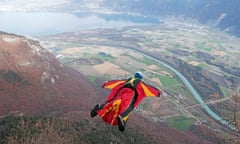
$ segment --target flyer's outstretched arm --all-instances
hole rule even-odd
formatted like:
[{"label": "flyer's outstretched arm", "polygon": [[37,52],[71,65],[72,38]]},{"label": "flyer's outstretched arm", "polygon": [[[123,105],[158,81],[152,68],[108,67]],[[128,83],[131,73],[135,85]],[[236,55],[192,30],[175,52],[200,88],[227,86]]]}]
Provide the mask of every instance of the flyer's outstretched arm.
[{"label": "flyer's outstretched arm", "polygon": [[108,102],[112,100],[113,100],[113,99],[116,95],[116,94],[120,87],[121,88],[123,86],[126,81],[127,80],[110,80],[112,81],[108,81],[103,84],[102,88],[104,88],[111,89],[112,91],[106,99],[106,102]]}]

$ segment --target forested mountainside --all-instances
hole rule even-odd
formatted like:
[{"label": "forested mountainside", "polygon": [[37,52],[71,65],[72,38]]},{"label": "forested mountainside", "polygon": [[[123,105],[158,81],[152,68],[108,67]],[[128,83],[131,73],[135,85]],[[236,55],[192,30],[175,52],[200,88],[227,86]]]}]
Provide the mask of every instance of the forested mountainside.
[{"label": "forested mountainside", "polygon": [[94,90],[84,76],[75,70],[62,64],[56,60],[54,56],[45,49],[41,47],[39,43],[21,36],[0,32],[0,100],[0,116],[9,115],[9,114],[22,115],[51,114],[59,114],[74,110],[86,109],[92,101],[91,97],[88,96],[96,97]]}]

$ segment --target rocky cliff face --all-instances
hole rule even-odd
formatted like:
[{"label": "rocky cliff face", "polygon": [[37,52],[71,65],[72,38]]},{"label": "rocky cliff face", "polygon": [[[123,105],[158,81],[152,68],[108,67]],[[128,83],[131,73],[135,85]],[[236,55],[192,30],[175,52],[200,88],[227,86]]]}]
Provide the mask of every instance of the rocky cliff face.
[{"label": "rocky cliff face", "polygon": [[74,70],[59,63],[55,58],[55,57],[39,45],[37,41],[30,40],[24,37],[0,32],[0,108],[0,116],[11,114],[22,115],[31,115],[48,113],[49,114],[55,114],[64,113],[69,111],[85,109],[89,106],[92,101],[90,95],[94,97],[95,94],[93,89],[83,75]]}]

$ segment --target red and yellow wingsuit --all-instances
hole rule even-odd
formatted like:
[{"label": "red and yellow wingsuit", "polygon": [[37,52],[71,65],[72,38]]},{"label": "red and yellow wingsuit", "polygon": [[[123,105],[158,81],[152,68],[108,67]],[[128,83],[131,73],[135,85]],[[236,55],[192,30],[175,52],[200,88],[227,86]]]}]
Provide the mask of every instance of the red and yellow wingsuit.
[{"label": "red and yellow wingsuit", "polygon": [[127,121],[128,117],[133,109],[140,104],[144,97],[153,96],[158,97],[163,93],[156,88],[155,88],[147,84],[146,84],[140,80],[139,79],[137,83],[133,88],[128,86],[129,84],[131,85],[137,81],[135,77],[127,80],[112,80],[104,83],[103,88],[106,88],[111,89],[111,93],[109,95],[106,99],[106,101],[105,105],[101,109],[97,111],[98,115],[107,123],[111,125],[116,125],[118,124],[117,117],[119,115],[121,115],[124,121]]}]

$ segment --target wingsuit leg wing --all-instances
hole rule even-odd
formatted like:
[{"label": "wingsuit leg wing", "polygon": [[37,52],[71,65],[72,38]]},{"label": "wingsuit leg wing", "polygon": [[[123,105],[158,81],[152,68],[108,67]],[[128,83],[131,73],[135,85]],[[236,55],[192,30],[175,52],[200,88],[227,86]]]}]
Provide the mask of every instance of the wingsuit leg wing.
[{"label": "wingsuit leg wing", "polygon": [[112,125],[116,125],[118,124],[117,117],[125,112],[131,104],[134,96],[135,94],[133,90],[129,88],[122,88],[117,94],[115,98],[107,103],[105,105],[102,109],[97,112],[100,117],[106,122]]}]

